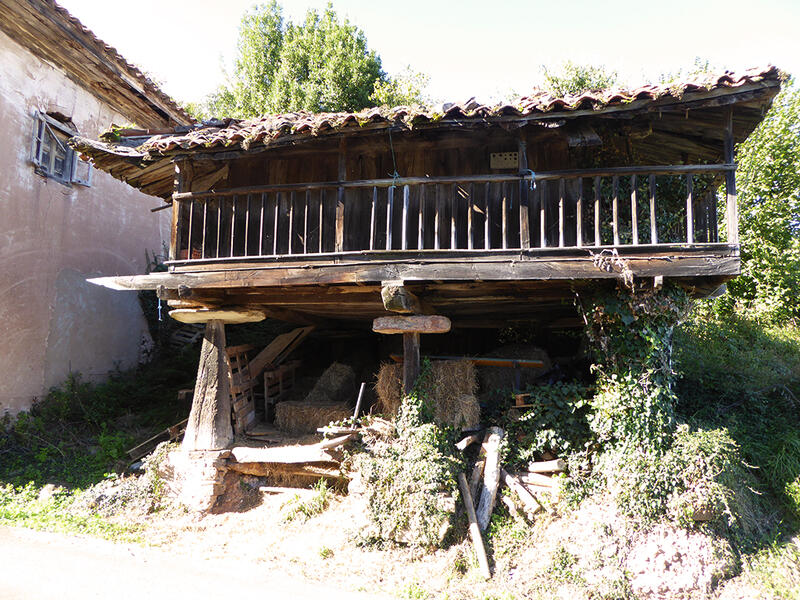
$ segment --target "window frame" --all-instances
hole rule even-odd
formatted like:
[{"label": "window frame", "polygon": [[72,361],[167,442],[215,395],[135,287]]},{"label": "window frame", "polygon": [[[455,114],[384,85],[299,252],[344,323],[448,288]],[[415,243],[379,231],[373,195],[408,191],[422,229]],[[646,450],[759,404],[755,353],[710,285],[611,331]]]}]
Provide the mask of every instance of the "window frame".
[{"label": "window frame", "polygon": [[[76,152],[67,145],[67,139],[76,135],[78,132],[43,112],[36,110],[33,115],[33,132],[31,148],[31,159],[36,173],[66,185],[74,183],[88,187],[91,186],[93,167],[88,162],[85,176],[78,174],[78,163],[79,159]],[[63,168],[59,173],[56,169],[56,163],[60,155],[63,160]]]}]

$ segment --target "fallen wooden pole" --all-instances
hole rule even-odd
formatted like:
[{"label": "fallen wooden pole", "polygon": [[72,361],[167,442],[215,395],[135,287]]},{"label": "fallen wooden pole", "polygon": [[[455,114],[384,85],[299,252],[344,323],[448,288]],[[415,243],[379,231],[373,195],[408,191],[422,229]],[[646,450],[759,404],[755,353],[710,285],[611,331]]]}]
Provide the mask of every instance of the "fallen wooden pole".
[{"label": "fallen wooden pole", "polygon": [[354,420],[358,418],[360,411],[363,397],[365,389],[366,383],[362,381],[360,388],[355,409],[354,411],[353,418]]},{"label": "fallen wooden pole", "polygon": [[496,427],[490,427],[487,432],[486,451],[486,459],[480,496],[476,513],[481,531],[487,529],[496,500],[496,496],[500,478],[499,452],[500,444],[504,435],[503,429]]},{"label": "fallen wooden pole", "polygon": [[556,484],[552,477],[538,473],[528,472],[526,473],[520,473],[519,478],[522,482],[542,487],[546,487],[553,488]]},{"label": "fallen wooden pole", "polygon": [[485,464],[485,457],[481,457],[475,462],[469,484],[470,491],[473,497],[477,496],[479,490],[479,486],[482,478]]},{"label": "fallen wooden pole", "polygon": [[479,432],[471,435],[467,436],[455,444],[455,446],[458,450],[463,451],[470,445],[480,440],[482,436]]},{"label": "fallen wooden pole", "polygon": [[458,477],[459,487],[463,498],[466,511],[469,522],[469,531],[478,560],[479,566],[483,577],[487,580],[491,578],[491,572],[489,566],[484,544],[479,526],[477,520],[473,501],[465,475],[459,472]]},{"label": "fallen wooden pole", "polygon": [[501,468],[501,474],[503,481],[517,496],[523,503],[532,515],[543,508],[541,504],[536,499],[517,479]]}]

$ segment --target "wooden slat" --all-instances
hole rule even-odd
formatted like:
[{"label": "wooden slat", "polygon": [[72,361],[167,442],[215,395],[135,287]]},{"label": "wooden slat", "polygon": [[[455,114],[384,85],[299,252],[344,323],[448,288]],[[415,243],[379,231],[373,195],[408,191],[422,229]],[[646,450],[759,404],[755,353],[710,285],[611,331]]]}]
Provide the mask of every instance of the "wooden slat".
[{"label": "wooden slat", "polygon": [[[519,184],[519,219],[520,247],[528,250],[531,246],[529,210],[529,194],[530,188],[534,187],[534,180],[526,181],[522,178]],[[519,140],[518,145],[519,167],[520,175],[524,176],[528,170],[527,145],[525,141]]]},{"label": "wooden slat", "polygon": [[419,203],[418,210],[418,242],[417,246],[419,250],[424,249],[424,215],[425,193],[426,186],[422,185],[419,189],[418,199]]},{"label": "wooden slat", "polygon": [[306,190],[304,202],[304,222],[303,245],[303,253],[306,254],[308,253],[308,225],[309,207],[311,199],[311,190]]},{"label": "wooden slat", "polygon": [[217,200],[217,220],[216,243],[216,257],[218,258],[220,255],[220,245],[221,227],[222,205],[223,200],[219,197]]},{"label": "wooden slat", "polygon": [[441,187],[437,185],[434,186],[435,194],[435,202],[434,225],[434,249],[440,249],[440,231],[441,209]]},{"label": "wooden slat", "polygon": [[564,208],[565,200],[565,179],[558,179],[559,201],[558,225],[559,231],[559,247],[564,247],[565,243],[565,212]]},{"label": "wooden slat", "polygon": [[474,241],[473,222],[474,200],[474,184],[470,184],[469,196],[467,210],[467,246],[471,251],[474,247]]},{"label": "wooden slat", "polygon": [[450,186],[451,193],[449,194],[451,206],[450,209],[450,219],[451,223],[450,232],[450,249],[456,249],[457,247],[456,214],[458,202],[458,184],[454,184]]},{"label": "wooden slat", "polygon": [[582,247],[583,243],[583,231],[582,227],[583,223],[583,178],[577,178],[576,219],[576,247]]},{"label": "wooden slat", "polygon": [[507,188],[506,183],[501,183],[501,208],[502,248],[507,250],[508,244],[508,209]]},{"label": "wooden slat", "polygon": [[598,248],[601,244],[601,238],[600,229],[601,217],[600,213],[601,203],[601,192],[600,185],[601,181],[599,176],[595,176],[593,181],[594,203],[594,245]]},{"label": "wooden slat", "polygon": [[244,256],[249,256],[248,247],[249,237],[250,205],[251,195],[247,194],[246,198],[245,217],[244,252]]},{"label": "wooden slat", "polygon": [[264,225],[265,199],[265,194],[261,192],[260,197],[260,206],[259,229],[259,248],[258,250],[259,256],[263,256],[263,247]]},{"label": "wooden slat", "polygon": [[292,256],[293,252],[294,223],[294,208],[296,197],[296,192],[293,191],[289,193],[288,200],[289,204],[288,217],[288,239],[287,254]]},{"label": "wooden slat", "polygon": [[491,248],[490,229],[491,220],[490,215],[491,183],[485,183],[484,206],[484,249],[488,250]]},{"label": "wooden slat", "polygon": [[409,186],[406,184],[403,188],[403,201],[402,224],[402,250],[408,250],[408,230],[409,204],[410,200],[409,195]]},{"label": "wooden slat", "polygon": [[195,203],[191,200],[188,205],[189,205],[189,220],[188,227],[187,256],[188,260],[192,258],[191,254],[192,252],[193,216],[195,209]]},{"label": "wooden slat", "polygon": [[276,193],[274,196],[274,212],[273,235],[273,255],[278,255],[278,242],[279,220],[280,212],[279,208],[280,202],[280,193]]},{"label": "wooden slat", "polygon": [[546,192],[548,184],[547,182],[542,182],[538,189],[539,212],[540,228],[540,247],[544,249],[547,245],[546,233],[546,212],[547,196]]},{"label": "wooden slat", "polygon": [[206,235],[207,221],[207,217],[208,201],[203,202],[203,216],[202,229],[201,252],[201,257],[206,259]]},{"label": "wooden slat", "polygon": [[693,174],[686,174],[686,239],[687,243],[692,244],[694,243],[694,226],[693,203]]},{"label": "wooden slat", "polygon": [[376,217],[378,196],[378,188],[373,186],[372,191],[370,218],[369,250],[375,250]]},{"label": "wooden slat", "polygon": [[618,198],[619,194],[619,176],[615,175],[612,178],[612,216],[613,242],[614,246],[620,246],[619,223]]},{"label": "wooden slat", "polygon": [[324,188],[319,191],[319,224],[318,249],[319,253],[323,253],[323,221],[325,192]]},{"label": "wooden slat", "polygon": [[396,188],[394,187],[389,187],[387,195],[386,218],[386,250],[392,250],[392,239],[393,217],[394,192]]},{"label": "wooden slat", "polygon": [[633,245],[639,245],[638,222],[638,213],[637,190],[637,177],[635,174],[630,176],[631,188],[631,196],[630,200],[631,204],[631,215],[632,241]]},{"label": "wooden slat", "polygon": [[658,244],[658,239],[656,217],[656,209],[655,205],[656,199],[656,175],[649,175],[649,202],[650,218],[651,240],[651,244]]},{"label": "wooden slat", "polygon": [[230,241],[230,256],[233,257],[234,255],[234,238],[235,230],[236,210],[237,198],[239,197],[234,195],[232,198],[231,220]]},{"label": "wooden slat", "polygon": [[345,188],[339,185],[337,192],[337,198],[335,218],[335,247],[334,252],[342,252],[344,249],[344,216],[345,194]]}]

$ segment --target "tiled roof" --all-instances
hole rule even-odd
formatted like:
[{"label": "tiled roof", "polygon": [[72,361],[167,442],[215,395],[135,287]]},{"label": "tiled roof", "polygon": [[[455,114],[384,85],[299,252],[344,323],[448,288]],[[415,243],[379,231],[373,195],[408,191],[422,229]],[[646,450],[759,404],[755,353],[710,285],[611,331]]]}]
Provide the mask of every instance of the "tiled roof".
[{"label": "tiled roof", "polygon": [[228,119],[199,125],[189,129],[180,128],[151,137],[137,148],[143,153],[160,154],[172,151],[238,147],[246,149],[255,144],[269,145],[287,136],[316,136],[335,131],[373,127],[397,126],[408,129],[422,125],[455,120],[483,120],[490,121],[565,114],[587,111],[601,112],[620,107],[626,107],[638,101],[644,103],[668,100],[680,101],[688,94],[708,92],[720,89],[731,90],[750,84],[781,81],[785,77],[778,68],[771,66],[763,69],[751,69],[741,73],[726,72],[721,75],[703,75],[684,81],[667,84],[651,84],[632,89],[600,90],[573,96],[557,97],[543,91],[536,91],[512,104],[484,105],[472,99],[459,103],[448,103],[434,107],[407,106],[370,108],[357,112],[319,113],[299,112],[265,116],[253,119],[239,120]]}]

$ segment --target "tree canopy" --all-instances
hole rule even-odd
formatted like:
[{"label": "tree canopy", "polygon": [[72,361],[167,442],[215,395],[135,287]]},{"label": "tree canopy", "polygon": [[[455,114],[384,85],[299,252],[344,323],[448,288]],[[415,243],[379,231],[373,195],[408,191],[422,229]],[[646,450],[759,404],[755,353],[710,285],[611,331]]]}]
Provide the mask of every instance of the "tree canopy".
[{"label": "tree canopy", "polygon": [[544,78],[543,89],[557,96],[575,95],[589,91],[594,91],[611,87],[618,83],[618,75],[616,71],[609,71],[603,66],[598,66],[579,64],[567,60],[558,70],[551,70],[543,65],[542,70]]},{"label": "tree canopy", "polygon": [[382,69],[381,60],[375,51],[369,48],[364,33],[346,19],[340,20],[330,3],[321,14],[309,9],[303,22],[298,24],[284,19],[281,6],[274,1],[257,6],[244,14],[240,26],[237,55],[232,74],[228,74],[228,81],[209,97],[204,108],[200,110],[201,116],[223,116],[245,118],[268,114],[300,110],[317,111],[354,111],[381,104],[406,104],[418,102],[423,98],[422,90],[427,84],[426,77],[409,69],[398,78],[391,78]]}]

